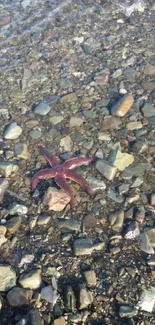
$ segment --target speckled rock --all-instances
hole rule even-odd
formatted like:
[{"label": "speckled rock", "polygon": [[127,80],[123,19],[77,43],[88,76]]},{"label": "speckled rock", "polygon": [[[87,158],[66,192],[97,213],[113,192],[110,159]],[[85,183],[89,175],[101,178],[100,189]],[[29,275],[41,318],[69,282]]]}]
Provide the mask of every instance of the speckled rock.
[{"label": "speckled rock", "polygon": [[132,95],[128,94],[126,94],[126,95],[122,97],[119,101],[114,104],[111,110],[111,114],[119,117],[122,117],[126,115],[132,106],[134,101],[134,99]]},{"label": "speckled rock", "polygon": [[15,272],[10,265],[0,265],[0,291],[7,291],[9,290],[16,285],[16,274]]},{"label": "speckled rock", "polygon": [[4,138],[7,139],[12,140],[16,139],[20,136],[22,132],[22,128],[19,126],[18,126],[16,122],[14,122],[10,124],[6,129],[4,133]]},{"label": "speckled rock", "polygon": [[77,117],[71,117],[70,122],[69,121],[70,128],[77,127],[81,127],[79,126],[83,125],[84,121],[84,119]]},{"label": "speckled rock", "polygon": [[7,295],[7,299],[10,305],[10,306],[15,307],[19,307],[24,305],[28,305],[33,294],[33,291],[28,289],[24,289],[19,287],[15,287],[9,291]]}]

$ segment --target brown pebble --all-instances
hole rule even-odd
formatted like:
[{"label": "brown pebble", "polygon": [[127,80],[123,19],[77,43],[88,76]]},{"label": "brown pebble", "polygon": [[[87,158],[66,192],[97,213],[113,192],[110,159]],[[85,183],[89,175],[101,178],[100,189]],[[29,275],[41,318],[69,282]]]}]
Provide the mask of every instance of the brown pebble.
[{"label": "brown pebble", "polygon": [[124,96],[118,101],[114,104],[111,110],[111,114],[115,116],[122,117],[126,115],[132,106],[134,101],[134,99],[132,95],[128,94]]}]

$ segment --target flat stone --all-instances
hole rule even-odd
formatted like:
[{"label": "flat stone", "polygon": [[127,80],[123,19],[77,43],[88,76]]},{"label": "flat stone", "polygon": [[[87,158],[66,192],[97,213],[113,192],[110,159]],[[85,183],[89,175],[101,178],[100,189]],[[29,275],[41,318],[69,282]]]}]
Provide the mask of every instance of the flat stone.
[{"label": "flat stone", "polygon": [[124,212],[123,210],[120,210],[110,213],[108,219],[111,226],[114,231],[119,232],[122,230],[124,219]]},{"label": "flat stone", "polygon": [[37,131],[37,129],[35,130],[30,131],[29,136],[30,134],[30,137],[34,140],[39,139],[42,135],[42,131],[38,129]]},{"label": "flat stone", "polygon": [[28,209],[25,205],[19,204],[15,202],[14,202],[10,204],[9,207],[9,215],[16,215],[14,214],[22,215],[26,215],[28,211]]},{"label": "flat stone", "polygon": [[118,193],[115,189],[109,188],[107,194],[108,197],[114,201],[118,203],[122,203],[124,201],[124,197]]},{"label": "flat stone", "polygon": [[58,227],[60,229],[66,229],[68,231],[79,231],[81,226],[81,222],[78,221],[72,218],[70,219],[58,219],[58,217],[55,221],[56,227]]},{"label": "flat stone", "polygon": [[105,246],[105,242],[101,242],[97,244],[93,245],[93,244],[89,239],[83,238],[79,238],[81,239],[76,239],[74,242],[74,252],[75,256],[89,255],[91,254],[93,250],[102,250]]},{"label": "flat stone", "polygon": [[127,123],[126,127],[127,127],[128,130],[132,130],[141,129],[143,126],[141,122],[139,121],[134,121],[136,122],[131,122]]},{"label": "flat stone", "polygon": [[116,130],[120,128],[118,127],[122,124],[122,120],[119,118],[121,117],[109,116],[103,120],[102,124],[101,128],[102,126],[102,130],[106,131],[107,130],[113,130],[117,129]]},{"label": "flat stone", "polygon": [[48,224],[51,219],[51,216],[45,215],[40,215],[37,220],[37,225],[39,225],[39,226]]},{"label": "flat stone", "polygon": [[60,123],[64,118],[64,116],[60,115],[55,115],[49,118],[50,123],[53,123],[51,124],[56,125]]},{"label": "flat stone", "polygon": [[91,292],[86,289],[87,288],[82,287],[80,290],[79,297],[79,309],[84,309],[86,308],[93,303],[93,297]]},{"label": "flat stone", "polygon": [[131,186],[131,188],[141,187],[139,186],[142,185],[144,181],[144,179],[140,177],[137,177]]},{"label": "flat stone", "polygon": [[128,193],[130,186],[130,184],[123,183],[125,184],[120,184],[122,185],[118,186],[118,191],[120,195],[127,193]]},{"label": "flat stone", "polygon": [[16,122],[14,122],[10,124],[6,129],[4,133],[4,138],[7,139],[12,140],[16,139],[20,136],[22,132],[22,128],[19,126],[18,126]]},{"label": "flat stone", "polygon": [[140,154],[143,153],[148,150],[148,142],[147,142],[144,140],[141,140],[137,141],[133,144],[132,149],[133,152],[136,153]]},{"label": "flat stone", "polygon": [[13,217],[8,221],[7,221],[6,225],[8,233],[11,234],[16,233],[14,232],[18,231],[19,228],[22,222],[22,217],[20,216],[15,216],[17,217]]},{"label": "flat stone", "polygon": [[147,75],[151,75],[149,76],[154,75],[155,75],[155,65],[153,65],[149,63],[147,64],[146,65],[144,69],[144,74]]},{"label": "flat stone", "polygon": [[77,127],[79,127],[83,125],[84,121],[84,119],[77,117],[71,117],[70,120],[69,124],[70,128]]},{"label": "flat stone", "polygon": [[65,151],[69,151],[70,153],[72,146],[72,141],[70,136],[67,136],[63,138],[60,140],[60,146],[64,148]]},{"label": "flat stone", "polygon": [[139,301],[136,307],[141,310],[145,311],[149,313],[153,312],[153,310],[155,302],[155,287],[152,286],[148,289],[144,289],[142,293]]},{"label": "flat stone", "polygon": [[24,288],[28,288],[33,290],[34,288],[34,290],[39,288],[41,284],[41,270],[39,269],[35,270],[33,270],[29,272],[25,272],[20,275],[19,281],[20,285]]},{"label": "flat stone", "polygon": [[151,205],[155,205],[155,193],[153,193],[152,195],[151,193],[150,201]]},{"label": "flat stone", "polygon": [[42,102],[42,103],[39,104],[35,107],[34,112],[35,113],[39,115],[44,116],[48,114],[50,112],[51,108],[47,103]]},{"label": "flat stone", "polygon": [[146,233],[141,233],[139,237],[140,237],[140,249],[144,252],[148,254],[154,254],[155,252],[152,246]]},{"label": "flat stone", "polygon": [[54,289],[53,288],[50,284],[49,286],[47,286],[41,289],[41,298],[54,305],[56,303],[58,296],[56,290]]},{"label": "flat stone", "polygon": [[117,168],[118,170],[122,171],[127,167],[133,163],[134,159],[133,155],[126,153],[122,153],[119,149],[115,149],[117,150],[113,151],[112,156],[111,154],[110,160],[111,164]]},{"label": "flat stone", "polygon": [[127,239],[134,239],[139,236],[140,232],[138,225],[139,224],[135,221],[131,221],[130,223],[126,225],[124,232],[124,238]]},{"label": "flat stone", "polygon": [[135,82],[136,74],[136,70],[133,68],[128,68],[124,70],[123,73],[126,78],[129,82]]},{"label": "flat stone", "polygon": [[2,225],[0,225],[0,234],[1,234],[5,235],[7,231],[7,230],[6,226]]},{"label": "flat stone", "polygon": [[65,207],[70,201],[70,197],[62,190],[59,190],[53,187],[49,187],[47,191],[44,196],[43,203],[48,206],[49,211],[50,210],[57,211],[62,211]]},{"label": "flat stone", "polygon": [[7,295],[7,299],[10,305],[10,306],[15,307],[19,307],[24,305],[28,305],[33,294],[33,291],[28,289],[24,289],[19,287],[15,287],[9,291]]},{"label": "flat stone", "polygon": [[91,187],[93,191],[94,192],[98,191],[102,191],[106,189],[106,183],[105,185],[104,181],[101,180],[94,177],[88,176],[86,179],[91,186]]},{"label": "flat stone", "polygon": [[116,175],[117,172],[117,168],[116,167],[112,165],[108,162],[104,160],[98,160],[96,164],[96,169],[109,180],[113,180]]},{"label": "flat stone", "polygon": [[15,325],[24,325],[22,324],[27,325],[31,324],[36,325],[43,325],[43,322],[38,309],[33,309],[31,310],[16,323]]},{"label": "flat stone", "polygon": [[146,90],[150,92],[154,91],[155,87],[155,81],[150,79],[149,77],[148,79],[144,79],[141,83],[142,86],[144,90]]},{"label": "flat stone", "polygon": [[122,97],[119,101],[114,104],[111,110],[111,114],[115,116],[122,117],[126,115],[132,106],[134,101],[134,99],[132,95],[128,94],[126,94],[126,95]]},{"label": "flat stone", "polygon": [[77,101],[77,97],[76,93],[71,93],[66,95],[65,94],[62,98],[61,96],[60,102],[63,103],[69,103],[76,102]]},{"label": "flat stone", "polygon": [[89,270],[87,271],[86,271],[83,273],[85,280],[87,284],[87,285],[91,287],[92,286],[96,286],[97,282],[96,275],[94,271],[93,270]]},{"label": "flat stone", "polygon": [[0,265],[0,291],[4,292],[9,290],[16,285],[16,274],[15,272],[10,265]]},{"label": "flat stone", "polygon": [[85,117],[86,118],[91,119],[95,119],[96,117],[96,112],[92,110],[85,110],[84,109],[83,114]]},{"label": "flat stone", "polygon": [[84,217],[83,222],[86,228],[92,228],[96,227],[97,222],[97,218],[96,217],[93,213],[90,213]]},{"label": "flat stone", "polygon": [[0,173],[6,177],[9,177],[12,173],[16,173],[17,172],[19,168],[17,164],[9,162],[0,162]]},{"label": "flat stone", "polygon": [[135,308],[128,306],[125,305],[123,306],[124,305],[120,306],[119,312],[119,316],[122,318],[128,318],[136,316],[138,314],[138,310]]},{"label": "flat stone", "polygon": [[144,115],[144,116],[149,118],[150,117],[154,117],[155,115],[155,108],[152,104],[148,103],[146,103],[142,109],[142,111]]},{"label": "flat stone", "polygon": [[110,71],[107,69],[103,69],[105,70],[99,72],[99,74],[96,74],[95,78],[94,76],[94,79],[97,84],[98,85],[103,86],[107,86],[108,84]]},{"label": "flat stone", "polygon": [[7,179],[1,178],[0,179],[0,203],[2,201],[4,196],[5,192],[7,189],[9,185],[9,183]]},{"label": "flat stone", "polygon": [[54,320],[54,325],[66,325],[66,323],[65,318],[61,316],[61,317],[58,318]]},{"label": "flat stone", "polygon": [[124,170],[126,171],[123,171],[122,176],[124,178],[130,178],[134,176],[139,177],[143,176],[147,170],[148,172],[152,167],[151,163],[133,163],[132,166],[129,167]]},{"label": "flat stone", "polygon": [[30,153],[29,155],[27,144],[25,143],[19,143],[15,145],[15,154],[17,157],[18,158],[24,159],[26,160],[30,158]]},{"label": "flat stone", "polygon": [[19,263],[19,268],[24,267],[22,266],[28,264],[32,263],[35,257],[34,255],[30,254],[25,254],[21,259]]}]

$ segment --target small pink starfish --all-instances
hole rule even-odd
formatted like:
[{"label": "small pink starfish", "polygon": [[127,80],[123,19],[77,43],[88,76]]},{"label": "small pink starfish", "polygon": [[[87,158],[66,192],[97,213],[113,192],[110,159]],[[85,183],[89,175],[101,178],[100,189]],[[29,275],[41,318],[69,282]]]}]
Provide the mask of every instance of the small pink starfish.
[{"label": "small pink starfish", "polygon": [[40,144],[40,145],[37,146],[40,148],[43,155],[49,163],[50,164],[52,168],[50,168],[44,169],[35,174],[33,178],[32,179],[32,192],[35,189],[40,179],[47,179],[54,178],[58,186],[62,188],[70,197],[71,199],[70,204],[73,209],[74,209],[75,205],[74,200],[74,196],[69,184],[66,180],[66,178],[70,179],[79,184],[85,189],[90,196],[91,197],[93,197],[93,192],[89,184],[84,178],[73,171],[72,170],[79,166],[88,164],[94,160],[94,158],[85,158],[81,157],[77,158],[72,158],[66,161],[62,164],[51,154],[46,150],[44,146]]}]

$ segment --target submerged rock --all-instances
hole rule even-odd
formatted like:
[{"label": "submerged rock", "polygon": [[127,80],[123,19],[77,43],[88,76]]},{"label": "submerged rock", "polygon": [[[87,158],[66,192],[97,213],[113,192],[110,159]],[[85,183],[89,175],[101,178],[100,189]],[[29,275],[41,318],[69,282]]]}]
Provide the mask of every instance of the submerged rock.
[{"label": "submerged rock", "polygon": [[7,291],[9,290],[16,285],[16,274],[15,272],[10,265],[0,265],[0,291]]},{"label": "submerged rock", "polygon": [[34,112],[35,113],[39,115],[44,116],[48,114],[50,112],[51,108],[47,103],[41,102],[43,103],[40,103],[35,107]]},{"label": "submerged rock", "polygon": [[5,192],[7,189],[9,185],[9,183],[6,179],[2,178],[0,178],[0,203],[2,201],[4,196]]},{"label": "submerged rock", "polygon": [[33,270],[29,272],[25,272],[20,275],[19,281],[20,285],[24,288],[35,289],[39,288],[41,284],[41,270],[39,269],[37,270]]},{"label": "submerged rock", "polygon": [[109,180],[113,180],[116,174],[117,170],[117,168],[116,167],[112,165],[108,162],[104,160],[98,160],[96,164],[96,169],[102,174]]},{"label": "submerged rock", "polygon": [[115,166],[118,170],[122,171],[127,167],[133,163],[134,159],[133,155],[127,153],[123,153],[118,149],[116,149],[112,154],[110,158],[110,160],[114,167]]},{"label": "submerged rock", "polygon": [[76,256],[85,255],[89,255],[95,250],[102,250],[105,246],[105,242],[101,242],[97,244],[92,245],[94,244],[91,241],[91,240],[84,238],[79,238],[74,241],[74,253]]},{"label": "submerged rock", "polygon": [[15,288],[11,289],[7,295],[7,299],[9,303],[12,307],[19,307],[24,305],[28,305],[33,294],[33,291],[28,289],[24,289],[19,287],[13,287]]},{"label": "submerged rock", "polygon": [[134,99],[132,95],[128,94],[126,94],[126,95],[122,97],[119,101],[114,104],[111,110],[111,114],[119,117],[122,117],[126,115],[132,106],[134,101]]},{"label": "submerged rock", "polygon": [[10,124],[6,129],[4,133],[4,138],[7,139],[12,140],[16,139],[20,136],[22,132],[22,128],[19,126],[18,126],[16,122],[14,122]]},{"label": "submerged rock", "polygon": [[43,203],[48,206],[49,211],[50,210],[57,211],[62,211],[65,207],[70,201],[70,197],[62,190],[59,190],[53,187],[49,187],[47,191],[44,196]]}]

